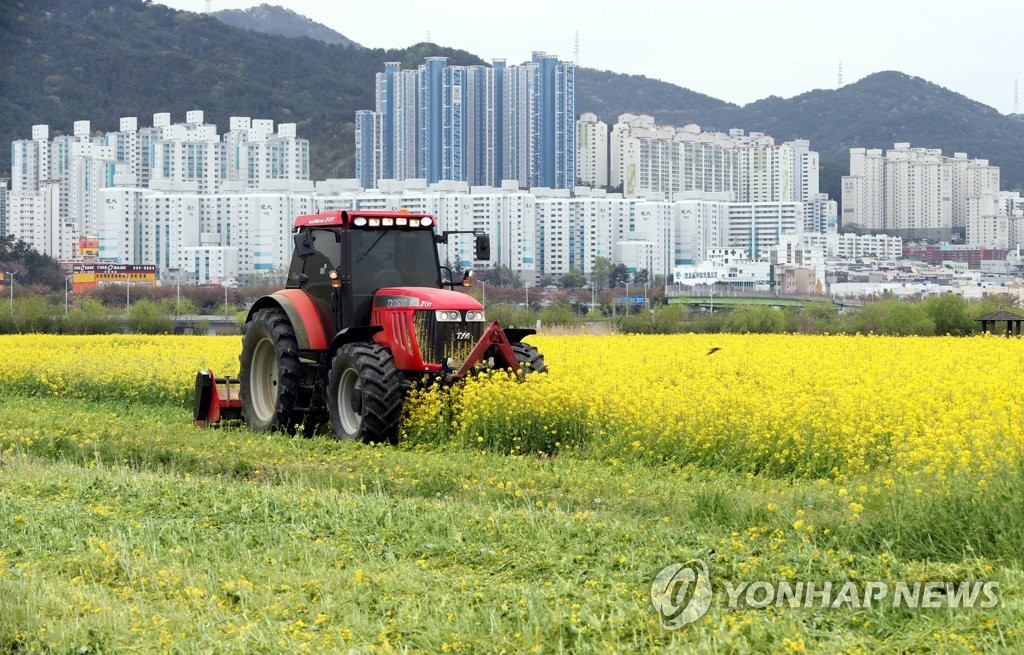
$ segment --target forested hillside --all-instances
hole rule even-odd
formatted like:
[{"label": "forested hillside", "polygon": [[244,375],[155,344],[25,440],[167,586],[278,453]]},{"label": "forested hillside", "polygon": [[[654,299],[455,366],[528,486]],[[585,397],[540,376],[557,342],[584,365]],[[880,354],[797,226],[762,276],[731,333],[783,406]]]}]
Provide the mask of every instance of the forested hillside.
[{"label": "forested hillside", "polygon": [[[176,122],[190,109],[205,109],[207,120],[226,130],[228,117],[238,115],[297,123],[299,135],[310,140],[313,178],[354,176],[354,112],[374,108],[374,76],[388,60],[413,68],[429,56],[447,56],[452,64],[484,64],[472,53],[424,43],[400,50],[373,49],[325,43],[306,37],[286,37],[253,30],[282,29],[283,19],[250,22],[248,30],[231,26],[212,16],[179,11],[141,0],[10,0],[0,5],[0,143],[30,137],[32,124],[50,124],[52,136],[70,131],[75,120],[91,120],[93,131],[114,131],[121,116],[137,116],[147,126],[153,113],[169,111]],[[816,90],[788,99],[771,97],[740,107],[695,91],[645,77],[581,68],[577,74],[576,113],[595,112],[611,127],[622,112],[652,114],[659,124],[681,126],[693,121],[706,129],[739,128],[771,134],[778,142],[805,137],[821,155],[821,189],[839,200],[839,179],[847,172],[849,147],[890,148],[896,141],[984,158],[1001,168],[1003,189],[1024,190],[1024,122],[929,82],[897,72],[881,72],[836,90]],[[267,16],[284,16],[282,8],[262,6],[248,11]],[[292,13],[295,26],[316,24]],[[10,169],[10,160],[0,160],[0,176]]]}]

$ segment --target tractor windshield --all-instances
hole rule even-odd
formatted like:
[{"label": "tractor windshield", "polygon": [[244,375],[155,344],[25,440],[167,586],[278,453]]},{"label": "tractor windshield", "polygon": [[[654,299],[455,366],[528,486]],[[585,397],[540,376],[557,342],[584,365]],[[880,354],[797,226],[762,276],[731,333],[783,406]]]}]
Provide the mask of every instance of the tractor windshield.
[{"label": "tractor windshield", "polygon": [[404,229],[362,230],[354,229],[349,232],[352,240],[352,264],[353,290],[355,294],[370,294],[382,287],[407,286],[440,288],[441,284],[435,244],[432,231],[420,229]]}]

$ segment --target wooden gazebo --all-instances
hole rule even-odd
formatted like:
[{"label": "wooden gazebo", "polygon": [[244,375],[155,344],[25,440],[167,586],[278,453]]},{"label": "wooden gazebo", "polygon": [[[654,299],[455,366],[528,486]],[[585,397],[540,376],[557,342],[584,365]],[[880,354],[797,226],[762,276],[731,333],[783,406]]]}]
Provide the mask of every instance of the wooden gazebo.
[{"label": "wooden gazebo", "polygon": [[998,322],[1006,322],[1006,329],[1005,333],[1007,337],[1012,335],[1021,336],[1021,325],[1024,320],[1024,316],[1019,315],[1005,310],[997,310],[974,319],[981,323],[982,332],[986,332],[995,333],[995,327]]}]

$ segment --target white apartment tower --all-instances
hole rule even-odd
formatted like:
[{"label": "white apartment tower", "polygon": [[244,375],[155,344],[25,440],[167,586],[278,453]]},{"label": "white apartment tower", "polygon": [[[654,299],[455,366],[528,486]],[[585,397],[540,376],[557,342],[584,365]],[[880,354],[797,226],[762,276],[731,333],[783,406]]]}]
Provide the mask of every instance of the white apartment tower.
[{"label": "white apartment tower", "polygon": [[186,123],[166,126],[162,129],[160,141],[156,143],[151,187],[158,190],[192,192],[208,194],[218,192],[222,165],[224,161],[224,147],[220,142],[215,124],[204,124],[203,111],[194,110],[186,113]]},{"label": "white apartment tower", "polygon": [[934,240],[948,240],[968,226],[971,199],[999,192],[999,169],[984,160],[970,160],[965,153],[957,153],[951,158],[943,156],[940,149],[911,148],[910,143],[898,143],[883,155],[880,149],[854,148],[850,150],[850,175],[843,177],[842,227],[862,231],[883,231],[911,238],[926,238]]},{"label": "white apartment tower", "polygon": [[729,203],[727,212],[726,246],[746,249],[752,258],[756,259],[768,253],[770,248],[779,244],[784,235],[799,235],[803,233],[803,203]]},{"label": "white apartment tower", "polygon": [[598,188],[604,188],[608,186],[608,136],[608,126],[594,114],[589,112],[581,114],[577,122],[577,174],[579,183]]},{"label": "white apartment tower", "polygon": [[728,204],[729,194],[706,194],[691,193],[680,196],[672,205],[675,224],[676,241],[673,266],[696,264],[707,259],[709,249],[724,246],[728,219]]},{"label": "white apartment tower", "polygon": [[850,175],[842,178],[842,209],[841,226],[846,229],[873,231],[885,230],[885,193],[884,159],[881,149],[850,148]]},{"label": "white apartment tower", "polygon": [[759,132],[744,133],[741,129],[731,129],[728,133],[702,132],[698,125],[689,124],[681,128],[659,127],[650,116],[623,114],[612,130],[610,185],[621,185],[624,197],[658,197],[669,201],[681,193],[728,193],[735,202],[800,202],[805,204],[805,226],[810,229],[829,220],[820,217],[833,210],[819,194],[819,157],[805,138],[777,145],[772,137]]}]

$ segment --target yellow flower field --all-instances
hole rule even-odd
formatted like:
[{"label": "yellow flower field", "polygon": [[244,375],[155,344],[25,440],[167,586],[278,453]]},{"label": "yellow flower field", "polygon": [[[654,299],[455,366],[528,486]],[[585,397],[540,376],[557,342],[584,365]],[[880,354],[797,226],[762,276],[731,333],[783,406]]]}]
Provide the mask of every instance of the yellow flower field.
[{"label": "yellow flower field", "polygon": [[23,394],[103,400],[120,400],[153,404],[163,403],[190,404],[196,372],[203,368],[212,368],[218,375],[237,374],[239,337],[154,336],[134,335],[56,336],[50,335],[2,335],[0,339],[0,380],[6,389]]},{"label": "yellow flower field", "polygon": [[770,474],[827,477],[855,475],[884,466],[895,473],[980,474],[993,467],[1017,467],[1024,443],[1024,342],[994,337],[958,338],[834,337],[771,335],[701,335],[540,337],[530,339],[545,355],[551,374],[531,377],[525,385],[510,385],[496,378],[473,381],[457,392],[449,415],[444,412],[438,394],[425,394],[405,424],[413,440],[449,439],[521,452],[582,448],[599,457],[632,457]]},{"label": "yellow flower field", "polygon": [[[404,428],[406,441],[413,444],[459,443],[468,447],[527,454],[573,451],[603,459],[623,458],[691,464],[777,476],[842,477],[883,469],[893,472],[983,476],[987,470],[1019,466],[1024,438],[1024,341],[994,337],[952,338],[820,337],[781,335],[621,336],[536,336],[529,339],[544,355],[551,372],[515,385],[505,374],[482,376],[446,392],[436,389],[419,390],[409,400]],[[61,336],[0,336],[0,380],[10,393],[189,406],[196,369],[211,368],[219,374],[236,374],[239,337]]]}]

